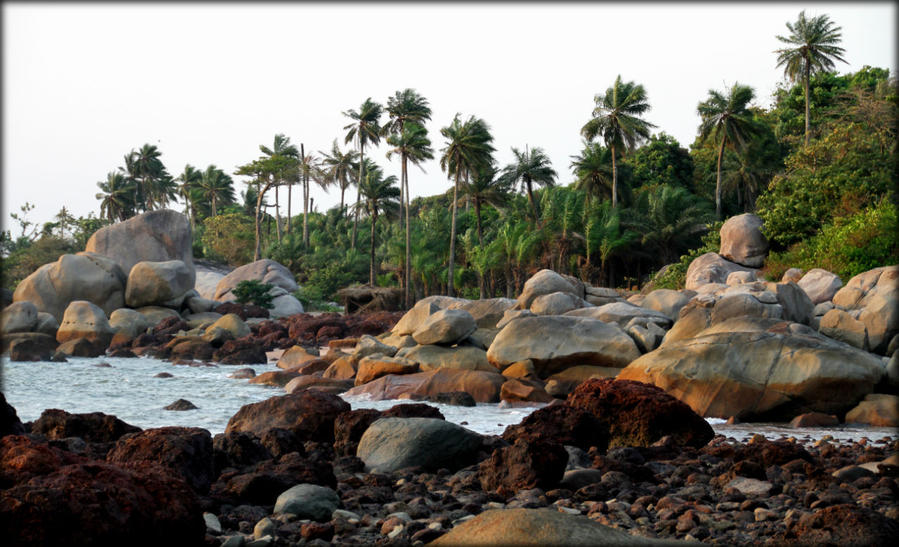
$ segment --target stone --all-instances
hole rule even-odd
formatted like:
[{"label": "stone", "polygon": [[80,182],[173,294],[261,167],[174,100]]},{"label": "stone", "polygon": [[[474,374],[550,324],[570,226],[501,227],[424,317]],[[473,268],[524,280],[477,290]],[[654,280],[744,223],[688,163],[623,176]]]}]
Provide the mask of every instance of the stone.
[{"label": "stone", "polygon": [[236,299],[232,291],[242,281],[256,280],[283,289],[288,293],[293,293],[299,289],[293,274],[284,266],[272,259],[262,259],[237,268],[232,271],[221,279],[216,286],[213,299],[220,302],[235,301]]},{"label": "stone", "polygon": [[490,372],[497,371],[488,361],[486,352],[478,347],[466,346],[449,347],[432,345],[422,345],[411,348],[402,354],[402,358],[417,364],[423,372],[440,368],[447,368],[465,370],[478,370]]},{"label": "stone", "polygon": [[31,432],[43,435],[49,439],[56,440],[71,437],[79,437],[88,442],[103,443],[110,443],[118,440],[125,434],[138,433],[142,430],[119,419],[115,416],[98,412],[88,413],[70,413],[57,409],[46,409],[32,425]]},{"label": "stone", "polygon": [[654,310],[638,306],[625,302],[615,302],[601,306],[579,309],[565,313],[565,316],[590,318],[609,323],[614,323],[623,328],[634,319],[638,319],[644,323],[653,322],[668,327],[672,322],[667,315]]},{"label": "stone", "polygon": [[441,419],[431,418],[381,418],[370,425],[360,439],[356,454],[365,464],[368,471],[381,473],[392,472],[406,467],[417,466],[432,471],[442,468],[456,470],[471,463],[481,443],[480,435],[461,426]]},{"label": "stone", "polygon": [[37,317],[37,322],[34,328],[34,332],[42,333],[50,335],[55,338],[56,333],[59,327],[59,323],[53,315],[45,312],[38,312]]},{"label": "stone", "polygon": [[155,325],[142,314],[134,310],[127,308],[119,308],[111,313],[108,320],[111,328],[117,333],[122,332],[133,338],[148,331],[147,330]]},{"label": "stone", "polygon": [[640,353],[631,337],[618,327],[596,319],[565,316],[536,316],[522,318],[509,323],[501,330],[487,352],[487,360],[500,370],[515,362],[530,359],[539,375],[546,376],[575,364],[584,364],[622,368],[638,357]]},{"label": "stone", "polygon": [[569,454],[561,444],[538,439],[534,440],[517,439],[512,445],[494,450],[490,457],[478,465],[478,479],[484,492],[494,492],[504,497],[510,497],[522,490],[537,488],[549,490],[555,487],[563,477]]},{"label": "stone", "polygon": [[4,353],[8,352],[11,361],[39,361],[48,360],[56,350],[58,345],[54,337],[46,334],[28,332],[30,333],[15,333],[2,336],[2,344]]},{"label": "stone", "polygon": [[687,405],[655,386],[635,381],[623,380],[620,374],[618,379],[591,379],[584,382],[568,397],[566,404],[570,407],[588,412],[609,430],[609,446],[649,446],[666,436],[671,437],[677,444],[702,447],[712,439],[714,433],[710,425]]},{"label": "stone", "polygon": [[799,279],[795,281],[800,288],[808,295],[813,304],[817,305],[831,300],[842,286],[842,281],[837,275],[820,268],[814,268],[806,273]]},{"label": "stone", "polygon": [[205,330],[207,334],[211,333],[214,329],[219,328],[229,332],[234,339],[239,339],[247,336],[252,333],[249,327],[237,314],[230,313],[223,316]]},{"label": "stone", "polygon": [[736,271],[729,274],[725,280],[725,284],[731,286],[747,283],[751,283],[757,281],[755,272],[743,271]]},{"label": "stone", "polygon": [[0,331],[4,335],[22,332],[31,332],[35,329],[38,319],[38,311],[35,305],[28,301],[15,302],[5,307],[0,315],[0,320],[2,320],[2,327]]},{"label": "stone", "polygon": [[831,427],[839,425],[839,419],[834,415],[817,412],[811,412],[798,415],[790,421],[790,427],[797,428],[822,427]]},{"label": "stone", "polygon": [[410,335],[431,315],[442,309],[433,300],[425,299],[417,302],[397,323],[391,331],[395,335]]},{"label": "stone", "polygon": [[179,399],[164,407],[165,410],[176,411],[185,411],[199,409],[193,403],[185,399]]},{"label": "stone", "polygon": [[53,315],[61,323],[66,309],[72,301],[88,301],[98,306],[107,314],[125,305],[124,298],[126,277],[119,265],[110,258],[90,253],[64,254],[55,262],[43,265],[18,284],[13,295],[14,302],[29,301],[40,311]]},{"label": "stone", "polygon": [[340,499],[338,495],[333,489],[323,486],[312,484],[297,484],[279,495],[275,503],[274,512],[278,514],[291,513],[302,519],[309,519],[317,521],[326,521],[330,520],[332,512],[340,507]]},{"label": "stone", "polygon": [[552,401],[553,397],[546,393],[541,382],[523,379],[509,379],[501,386],[500,397],[501,401],[518,402],[534,402],[547,403]]},{"label": "stone", "polygon": [[320,358],[320,356],[314,352],[310,353],[307,349],[301,346],[294,345],[282,354],[277,363],[277,367],[286,370],[294,369],[302,366],[312,361]]},{"label": "stone", "polygon": [[326,368],[321,377],[330,379],[343,380],[352,379],[355,377],[357,369],[357,365],[355,360],[349,357],[340,357],[329,365],[327,369]]},{"label": "stone", "polygon": [[411,374],[419,371],[419,367],[418,363],[402,358],[392,357],[388,357],[378,354],[373,354],[360,360],[356,377],[355,378],[355,385],[360,385],[389,374]]},{"label": "stone", "polygon": [[561,275],[549,269],[543,269],[535,274],[525,282],[521,295],[517,299],[521,309],[530,309],[532,303],[537,297],[558,292],[563,292],[572,294],[583,298],[583,294],[578,295],[576,287],[567,279]]},{"label": "stone", "polygon": [[124,436],[118,440],[107,456],[107,461],[129,467],[137,467],[148,464],[161,466],[170,472],[182,478],[197,492],[202,494],[208,492],[214,479],[212,438],[207,429],[171,426],[150,429]]},{"label": "stone", "polygon": [[291,394],[306,390],[311,390],[320,391],[333,394],[341,394],[354,386],[353,380],[344,380],[329,378],[321,378],[314,375],[301,375],[288,381],[284,388],[287,393]]},{"label": "stone", "polygon": [[839,504],[819,509],[810,514],[804,515],[781,536],[775,537],[775,542],[791,542],[810,545],[845,545],[860,546],[892,544],[899,535],[899,522],[872,509],[853,504]]},{"label": "stone", "polygon": [[498,329],[479,328],[467,338],[459,343],[460,346],[470,345],[486,351],[492,343],[499,331]]},{"label": "stone", "polygon": [[658,347],[664,338],[666,331],[656,323],[650,321],[645,327],[638,325],[631,325],[625,328],[625,332],[633,339],[641,353],[646,353],[652,351]]},{"label": "stone", "polygon": [[790,268],[785,271],[782,277],[781,282],[787,282],[791,281],[798,284],[805,272],[802,269],[793,267],[795,268]]},{"label": "stone", "polygon": [[56,354],[73,357],[98,357],[104,355],[106,351],[106,345],[100,341],[93,341],[86,338],[76,338],[62,343],[57,347]]},{"label": "stone", "polygon": [[846,423],[860,423],[880,427],[899,427],[899,396],[889,394],[873,393],[867,395],[858,405],[847,413],[845,419]]},{"label": "stone", "polygon": [[615,378],[622,369],[611,367],[605,367],[586,365],[576,365],[553,374],[546,379],[551,380],[568,380],[577,382],[578,384],[590,378]]},{"label": "stone", "polygon": [[680,311],[695,294],[695,292],[686,290],[678,291],[667,289],[658,289],[647,294],[640,305],[641,307],[657,311],[668,317],[672,322],[677,321]]},{"label": "stone", "polygon": [[739,491],[746,496],[755,497],[767,497],[774,486],[769,482],[751,478],[737,476],[727,483],[724,489],[733,488]]},{"label": "stone", "polygon": [[711,311],[710,324],[715,325],[723,322],[729,319],[743,317],[754,317],[779,319],[783,317],[783,309],[780,305],[763,303],[754,295],[746,293],[734,293],[724,295],[716,301]]},{"label": "stone", "polygon": [[472,315],[463,310],[442,309],[428,316],[411,335],[418,344],[453,344],[468,337],[477,329],[477,325]]},{"label": "stone", "polygon": [[195,285],[194,289],[187,294],[184,299],[184,305],[194,314],[199,314],[211,312],[215,309],[218,304],[216,301],[199,295]]},{"label": "stone", "polygon": [[555,545],[578,546],[613,545],[653,545],[678,544],[679,542],[645,538],[630,534],[626,531],[606,526],[586,516],[563,513],[555,509],[543,508],[516,508],[512,509],[491,509],[478,514],[473,518],[455,526],[451,530],[434,541],[430,545],[438,546],[525,545]]},{"label": "stone", "polygon": [[144,316],[145,319],[154,327],[161,322],[167,319],[175,318],[179,320],[182,318],[179,313],[173,309],[160,306],[145,306],[136,309],[137,312]]},{"label": "stone", "polygon": [[350,409],[349,405],[336,395],[314,391],[300,391],[302,392],[277,397],[273,397],[261,402],[244,405],[228,422],[225,433],[247,431],[260,436],[272,428],[282,428],[290,431],[305,440],[333,442],[333,425],[337,415]]},{"label": "stone", "polygon": [[151,211],[137,215],[125,221],[101,228],[91,236],[86,245],[85,251],[105,256],[115,261],[121,268],[126,278],[135,264],[142,261],[161,261],[179,260],[185,263],[191,271],[195,271],[192,250],[192,237],[189,219],[183,214],[170,210]]},{"label": "stone", "polygon": [[483,299],[453,303],[448,306],[451,309],[461,309],[470,313],[475,320],[479,329],[498,329],[497,323],[503,318],[506,311],[511,310],[518,305],[516,300],[508,298],[490,298],[488,299]]},{"label": "stone", "polygon": [[186,294],[193,289],[195,278],[195,271],[184,262],[180,260],[169,260],[160,262],[142,261],[137,263],[131,268],[126,284],[125,301],[126,305],[132,308],[136,308],[148,305],[158,305],[176,308],[180,308]]},{"label": "stone", "polygon": [[283,294],[272,299],[272,306],[269,310],[269,317],[273,318],[288,317],[298,314],[304,313],[304,308],[301,302],[294,296],[290,294]]},{"label": "stone", "polygon": [[9,435],[22,435],[26,432],[24,426],[18,417],[14,407],[8,404],[3,393],[0,391],[0,438]]},{"label": "stone", "polygon": [[60,343],[81,338],[107,347],[114,333],[103,310],[89,301],[73,301],[66,309],[63,319],[57,332],[56,339]]},{"label": "stone", "polygon": [[507,378],[535,378],[537,375],[533,363],[529,358],[525,360],[516,362],[511,364],[502,371],[503,376]]},{"label": "stone", "polygon": [[819,330],[821,334],[848,344],[860,349],[867,350],[869,349],[867,330],[864,323],[853,317],[850,313],[843,310],[834,308],[824,314],[820,319]]},{"label": "stone", "polygon": [[385,344],[373,336],[369,335],[363,335],[359,339],[353,352],[353,357],[358,360],[366,356],[376,354],[376,353],[387,356],[394,356],[397,352],[397,348]]},{"label": "stone", "polygon": [[899,265],[876,268],[855,276],[835,294],[832,300],[837,308],[848,311],[859,310],[857,319],[863,323],[867,332],[869,346],[873,352],[884,354],[892,338],[899,333]]},{"label": "stone", "polygon": [[725,221],[720,230],[720,249],[719,254],[726,259],[746,267],[758,268],[763,265],[768,253],[769,245],[767,238],[762,234],[763,222],[759,216],[749,213],[734,216]]},{"label": "stone", "polygon": [[697,290],[700,286],[713,283],[717,283],[724,284],[728,276],[732,273],[738,271],[754,271],[754,269],[745,267],[726,259],[714,252],[710,252],[702,255],[693,260],[689,266],[686,274],[685,283],[686,290]]},{"label": "stone", "polygon": [[441,368],[434,370],[403,375],[388,375],[349,390],[344,394],[348,397],[365,396],[375,400],[421,397],[434,397],[443,392],[464,391],[470,394],[477,402],[492,403],[499,402],[499,395],[502,385],[506,379],[500,373],[475,370],[464,370]]},{"label": "stone", "polygon": [[770,284],[769,288],[776,294],[777,300],[783,311],[782,317],[789,321],[809,325],[814,315],[814,304],[803,289],[793,282],[784,283]]},{"label": "stone", "polygon": [[570,311],[586,307],[590,304],[571,293],[567,292],[556,292],[536,297],[531,304],[530,311],[537,315],[561,315]]},{"label": "stone", "polygon": [[806,326],[775,319],[752,317],[737,317],[707,328],[692,338],[663,343],[660,348],[639,358],[622,370],[618,377],[654,384],[675,396],[701,415],[725,418],[736,415],[740,420],[785,421],[802,412],[815,411],[831,414],[842,414],[873,389],[882,376],[882,366],[878,357],[820,335]]},{"label": "stone", "polygon": [[512,309],[506,311],[501,319],[496,326],[497,329],[501,329],[509,323],[514,320],[526,317],[532,317],[536,315],[529,310]]}]

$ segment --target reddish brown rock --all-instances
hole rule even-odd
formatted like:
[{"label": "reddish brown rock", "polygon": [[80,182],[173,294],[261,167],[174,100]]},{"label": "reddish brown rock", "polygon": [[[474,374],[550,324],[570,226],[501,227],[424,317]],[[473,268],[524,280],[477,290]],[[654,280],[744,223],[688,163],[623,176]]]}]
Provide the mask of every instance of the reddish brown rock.
[{"label": "reddish brown rock", "polygon": [[590,413],[608,428],[610,436],[609,446],[649,446],[663,437],[670,436],[679,444],[701,447],[715,436],[710,425],[687,405],[655,386],[631,380],[599,379],[589,379],[583,383],[568,397],[566,404]]},{"label": "reddish brown rock", "polygon": [[887,517],[871,509],[860,507],[853,504],[841,504],[831,506],[803,516],[782,535],[775,537],[776,542],[783,544],[856,546],[892,545],[899,536],[899,521]]},{"label": "reddish brown rock", "polygon": [[214,473],[217,477],[225,468],[240,468],[252,465],[271,458],[273,456],[254,434],[243,432],[232,432],[214,435],[213,440]]},{"label": "reddish brown rock", "polygon": [[213,358],[216,362],[223,364],[235,365],[252,364],[263,364],[267,362],[267,358],[265,354],[266,348],[260,345],[250,336],[235,340],[228,340],[214,353]]},{"label": "reddish brown rock", "polygon": [[350,410],[350,405],[335,395],[318,391],[306,390],[297,393],[271,398],[264,401],[243,406],[229,421],[225,432],[238,431],[248,431],[260,436],[267,430],[276,427],[290,430],[305,440],[312,440],[334,442],[334,421],[340,413]]},{"label": "reddish brown rock", "polygon": [[125,434],[141,432],[141,428],[126,423],[115,416],[97,412],[91,413],[71,414],[65,411],[57,409],[46,409],[32,425],[32,432],[41,434],[50,439],[61,439],[69,437],[79,437],[89,442],[115,442]]},{"label": "reddish brown rock", "polygon": [[226,302],[220,304],[214,308],[215,312],[224,315],[231,313],[235,314],[245,321],[250,318],[254,317],[265,318],[269,318],[269,313],[267,309],[253,304],[242,304],[235,302]]},{"label": "reddish brown rock", "polygon": [[335,419],[334,426],[334,433],[335,437],[334,448],[336,454],[346,456],[354,456],[360,439],[367,428],[376,420],[382,417],[382,413],[374,409],[358,409],[345,412],[341,414]]},{"label": "reddish brown rock", "polygon": [[323,373],[323,378],[330,378],[342,380],[352,379],[356,376],[357,364],[356,360],[349,356],[341,356],[332,362],[329,366]]},{"label": "reddish brown rock", "polygon": [[498,402],[500,389],[506,378],[499,373],[482,371],[440,368],[435,370],[403,375],[387,375],[347,391],[348,396],[367,394],[375,400],[436,396],[441,392],[463,391],[468,392],[478,402]]},{"label": "reddish brown rock", "polygon": [[286,392],[290,394],[305,390],[315,390],[335,394],[341,394],[354,386],[352,380],[341,380],[319,377],[320,372],[313,375],[301,375],[291,380],[284,386]]},{"label": "reddish brown rock", "polygon": [[221,501],[236,504],[248,503],[262,505],[269,505],[282,493],[294,485],[304,483],[315,484],[335,488],[337,483],[331,464],[323,459],[306,456],[298,452],[292,452],[284,455],[276,461],[272,460],[263,461],[244,472],[223,474],[210,489],[212,497]]},{"label": "reddish brown rock", "polygon": [[502,385],[500,395],[501,400],[513,402],[549,402],[553,400],[552,396],[545,392],[542,382],[520,378],[513,378],[508,380]]},{"label": "reddish brown rock", "polygon": [[119,439],[107,456],[107,461],[129,468],[143,468],[157,464],[169,472],[181,477],[199,493],[207,493],[213,480],[213,450],[212,437],[207,430],[200,428],[176,427],[164,427],[145,430],[141,433],[131,434]]},{"label": "reddish brown rock", "polygon": [[277,370],[262,373],[249,380],[249,383],[254,384],[259,384],[283,387],[287,385],[290,381],[299,376],[299,373],[294,370]]},{"label": "reddish brown rock", "polygon": [[799,415],[792,419],[789,426],[796,428],[805,427],[829,427],[839,425],[839,420],[836,416],[817,412],[812,412]]},{"label": "reddish brown rock", "polygon": [[489,459],[482,462],[478,468],[478,477],[484,491],[494,491],[505,497],[511,496],[520,490],[539,488],[546,490],[553,488],[562,478],[568,458],[568,454],[561,444],[537,440],[529,442],[519,438],[513,445],[495,450]]},{"label": "reddish brown rock", "polygon": [[587,450],[592,446],[597,447],[601,452],[605,452],[609,443],[609,434],[607,425],[601,422],[588,412],[564,404],[544,407],[533,412],[522,420],[520,424],[508,426],[502,435],[505,440],[512,444],[519,439],[529,440],[540,440],[574,446]]},{"label": "reddish brown rock", "polygon": [[0,437],[11,435],[19,435],[25,433],[25,429],[18,417],[14,407],[8,404],[2,392],[0,392]]}]

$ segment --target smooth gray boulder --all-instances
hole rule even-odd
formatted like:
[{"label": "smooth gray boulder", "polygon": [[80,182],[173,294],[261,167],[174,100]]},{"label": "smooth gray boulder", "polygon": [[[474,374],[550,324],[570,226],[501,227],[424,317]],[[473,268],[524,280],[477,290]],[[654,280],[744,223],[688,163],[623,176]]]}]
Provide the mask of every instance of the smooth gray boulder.
[{"label": "smooth gray boulder", "polygon": [[725,284],[728,277],[731,273],[738,271],[756,271],[752,269],[728,260],[716,253],[711,252],[702,255],[693,260],[687,270],[685,282],[685,288],[688,290],[696,290],[703,285],[713,283]]},{"label": "smooth gray boulder", "polygon": [[679,291],[668,289],[658,289],[647,294],[640,305],[641,307],[657,311],[667,316],[672,322],[677,320],[681,308],[686,305],[692,297],[697,294],[693,291]]},{"label": "smooth gray boulder", "polygon": [[305,312],[302,304],[297,298],[290,294],[283,294],[272,299],[272,308],[268,310],[270,318],[287,317]]},{"label": "smooth gray boulder", "polygon": [[564,314],[565,316],[590,318],[599,320],[609,323],[615,323],[622,327],[626,326],[634,318],[643,318],[647,321],[655,322],[665,327],[671,326],[672,320],[664,313],[651,309],[633,305],[627,302],[613,302],[602,306],[577,309]]},{"label": "smooth gray boulder", "polygon": [[37,317],[37,322],[34,327],[34,332],[47,334],[53,336],[54,338],[59,327],[59,323],[53,315],[45,312],[38,312]]},{"label": "smooth gray boulder", "polygon": [[760,217],[750,212],[732,217],[725,221],[720,230],[720,247],[719,254],[726,259],[746,267],[758,268],[763,265],[769,249],[769,242],[762,232],[763,223]]},{"label": "smooth gray boulder", "polygon": [[480,435],[459,425],[437,418],[381,418],[370,425],[360,439],[356,455],[365,463],[367,471],[380,473],[391,472],[410,466],[420,466],[431,471],[443,468],[455,470],[470,464],[482,442]]},{"label": "smooth gray boulder", "polygon": [[820,268],[814,268],[801,277],[796,283],[809,297],[813,304],[817,305],[821,303],[830,301],[842,286],[842,280],[835,274]]},{"label": "smooth gray boulder", "polygon": [[114,311],[110,314],[109,321],[110,326],[117,332],[123,332],[128,334],[129,336],[134,337],[146,332],[148,328],[152,327],[156,324],[146,318],[144,314],[129,308],[121,308]]},{"label": "smooth gray boulder", "polygon": [[537,315],[561,315],[570,311],[591,306],[588,302],[570,293],[562,292],[558,292],[536,297],[531,304],[530,311]]},{"label": "smooth gray boulder", "polygon": [[564,292],[583,297],[583,294],[579,295],[577,288],[567,279],[561,275],[549,269],[543,269],[535,274],[525,282],[521,295],[517,299],[521,309],[529,309],[534,299],[540,296],[550,294],[557,292]]},{"label": "smooth gray boulder", "polygon": [[62,343],[83,338],[89,341],[107,346],[115,332],[110,325],[105,314],[101,308],[88,301],[74,301],[67,307],[56,335],[57,342]]},{"label": "smooth gray boulder", "polygon": [[403,335],[410,335],[431,315],[442,309],[436,302],[428,298],[419,301],[407,312],[403,316],[396,324],[391,331],[394,335],[402,336]]},{"label": "smooth gray boulder", "polygon": [[0,331],[3,334],[8,334],[20,332],[33,332],[37,324],[38,318],[38,311],[35,305],[27,301],[21,301],[12,303],[3,309],[0,315]]},{"label": "smooth gray boulder", "polygon": [[309,519],[322,522],[330,520],[332,512],[340,507],[340,498],[334,490],[328,487],[313,484],[303,483],[294,486],[280,494],[275,502],[274,513],[279,514],[289,513],[296,515],[300,519]]},{"label": "smooth gray boulder", "polygon": [[181,260],[170,260],[160,262],[142,261],[135,264],[128,275],[125,296],[125,302],[128,307],[135,308],[151,305],[158,305],[178,309],[189,291],[193,290],[195,279],[194,270]]},{"label": "smooth gray boulder", "polygon": [[237,268],[222,278],[215,287],[214,299],[220,302],[237,300],[232,291],[242,281],[256,280],[283,289],[288,293],[293,293],[299,289],[294,276],[286,267],[271,259],[263,259]]},{"label": "smooth gray boulder", "polygon": [[466,338],[477,329],[477,324],[471,314],[463,310],[442,309],[428,316],[424,321],[411,335],[418,344],[453,344]]}]

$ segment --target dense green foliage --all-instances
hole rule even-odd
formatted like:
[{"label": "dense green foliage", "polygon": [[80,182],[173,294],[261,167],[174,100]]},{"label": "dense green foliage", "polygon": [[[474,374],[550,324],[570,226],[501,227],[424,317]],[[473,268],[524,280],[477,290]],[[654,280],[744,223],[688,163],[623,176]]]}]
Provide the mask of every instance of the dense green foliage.
[{"label": "dense green foliage", "polygon": [[232,291],[238,302],[244,304],[249,303],[269,309],[273,307],[272,301],[274,297],[269,293],[273,286],[258,280],[245,280],[239,282]]}]

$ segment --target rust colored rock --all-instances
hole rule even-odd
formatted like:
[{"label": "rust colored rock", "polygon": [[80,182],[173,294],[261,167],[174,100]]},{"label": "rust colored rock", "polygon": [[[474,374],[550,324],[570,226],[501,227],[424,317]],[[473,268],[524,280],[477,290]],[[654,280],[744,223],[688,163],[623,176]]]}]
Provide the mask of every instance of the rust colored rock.
[{"label": "rust colored rock", "polygon": [[269,460],[258,463],[246,472],[223,475],[212,487],[211,496],[215,499],[232,504],[246,504],[269,505],[282,493],[294,485],[304,483],[315,484],[335,488],[337,483],[331,464],[323,459],[305,456],[296,451],[283,456],[278,460]]},{"label": "rust colored rock", "polygon": [[81,357],[97,357],[105,354],[107,346],[102,340],[91,340],[87,338],[77,338],[63,342],[57,347],[57,351],[68,356]]},{"label": "rust colored rock", "polygon": [[312,375],[301,375],[291,380],[284,386],[287,393],[292,394],[300,391],[309,390],[315,390],[335,394],[341,394],[354,386],[352,380],[340,380],[329,378],[319,377],[320,372]]},{"label": "rust colored rock", "polygon": [[649,446],[665,436],[670,436],[679,444],[702,447],[715,436],[710,425],[687,405],[653,385],[630,380],[600,379],[589,379],[583,383],[568,397],[566,404],[590,413],[608,428],[610,436],[609,447],[624,446]]},{"label": "rust colored rock", "polygon": [[334,421],[340,413],[350,410],[350,405],[335,395],[318,391],[307,390],[283,396],[273,397],[264,401],[243,406],[229,421],[225,432],[238,431],[248,431],[260,436],[268,429],[278,427],[292,431],[303,439],[330,442],[334,442]]},{"label": "rust colored rock", "polygon": [[169,472],[181,477],[194,489],[201,494],[207,492],[213,480],[213,446],[211,434],[203,428],[173,427],[147,429],[140,433],[132,434],[119,439],[107,456],[107,461],[128,468],[143,468],[147,466],[158,465]]},{"label": "rust colored rock", "polygon": [[839,420],[836,416],[818,412],[809,412],[797,416],[790,422],[790,426],[795,428],[806,427],[829,427],[839,425]]},{"label": "rust colored rock", "polygon": [[244,320],[254,317],[269,318],[269,311],[263,307],[251,304],[241,304],[234,302],[225,302],[215,307],[213,311],[225,315],[233,313],[239,316]]},{"label": "rust colored rock", "polygon": [[546,392],[541,382],[522,378],[513,378],[508,380],[502,385],[500,395],[501,400],[513,402],[550,402],[554,398]]},{"label": "rust colored rock", "polygon": [[445,417],[438,408],[422,403],[402,403],[393,406],[382,413],[382,417],[410,418],[414,417],[429,418],[435,418],[445,420]]},{"label": "rust colored rock", "polygon": [[265,460],[272,458],[272,454],[260,441],[255,435],[245,432],[232,432],[214,435],[213,442],[214,473],[217,477],[225,468],[241,468],[253,465]]},{"label": "rust colored rock", "polygon": [[349,390],[347,396],[369,394],[374,400],[393,399],[404,397],[422,397],[435,396],[443,392],[466,391],[478,402],[498,402],[500,389],[506,378],[496,372],[440,368],[435,370],[403,375],[388,375]]},{"label": "rust colored rock", "polygon": [[316,358],[305,363],[294,370],[302,375],[307,375],[317,373],[321,373],[329,367],[330,363],[324,359]]},{"label": "rust colored rock", "polygon": [[186,359],[211,360],[215,350],[208,342],[199,338],[192,338],[184,339],[175,338],[170,343],[170,359]]},{"label": "rust colored rock", "polygon": [[291,380],[300,376],[299,373],[294,370],[279,370],[275,371],[269,371],[258,375],[251,379],[247,383],[268,385],[282,387],[286,386]]},{"label": "rust colored rock", "polygon": [[605,452],[609,443],[609,435],[608,426],[595,418],[591,413],[562,404],[545,407],[537,410],[523,419],[520,424],[508,426],[502,436],[508,443],[513,443],[520,439],[531,441],[539,440],[578,447],[586,451],[592,446],[597,447],[601,452]]},{"label": "rust colored rock", "polygon": [[2,392],[0,392],[0,437],[11,435],[20,435],[25,433],[24,426],[18,417],[15,408],[8,404]]},{"label": "rust colored rock", "polygon": [[355,385],[361,385],[390,374],[398,375],[415,373],[419,371],[419,364],[402,358],[387,357],[379,354],[370,356],[367,356],[361,359],[358,364],[358,370],[355,379]]},{"label": "rust colored rock", "polygon": [[871,509],[861,507],[851,504],[840,504],[831,506],[803,516],[783,534],[775,537],[776,542],[781,544],[854,546],[858,547],[874,545],[891,545],[899,535],[899,521],[887,517]]},{"label": "rust colored rock", "polygon": [[249,336],[244,338],[235,340],[228,340],[214,353],[213,358],[216,362],[223,364],[235,365],[252,364],[263,364],[267,362],[267,358],[265,354],[266,349]]},{"label": "rust colored rock", "polygon": [[334,447],[335,453],[339,456],[355,456],[358,443],[366,429],[376,420],[382,417],[382,413],[374,409],[357,409],[345,412],[337,416],[334,423],[334,432],[335,438]]},{"label": "rust colored rock", "polygon": [[160,335],[169,334],[174,335],[181,331],[186,331],[191,330],[189,326],[180,316],[172,316],[161,320],[152,328],[152,334]]},{"label": "rust colored rock", "polygon": [[141,428],[129,424],[119,419],[115,416],[98,412],[90,413],[73,414],[57,409],[48,409],[43,411],[41,415],[32,425],[32,432],[41,434],[50,439],[61,439],[69,437],[79,437],[88,442],[115,442],[125,434],[141,432]]},{"label": "rust colored rock", "polygon": [[495,450],[489,459],[482,462],[478,468],[478,477],[482,487],[486,492],[495,491],[501,496],[510,497],[520,490],[539,488],[548,490],[556,486],[563,476],[569,455],[561,444],[539,440],[529,441],[518,439],[513,445]]},{"label": "rust colored rock", "polygon": [[3,489],[10,485],[25,482],[34,476],[48,474],[63,466],[76,463],[84,463],[85,459],[70,452],[51,447],[46,444],[38,443],[23,435],[8,435],[0,439],[0,485]]},{"label": "rust colored rock", "polygon": [[352,379],[355,377],[357,364],[353,358],[349,356],[342,356],[331,363],[327,369],[323,373],[323,377],[342,380]]}]

